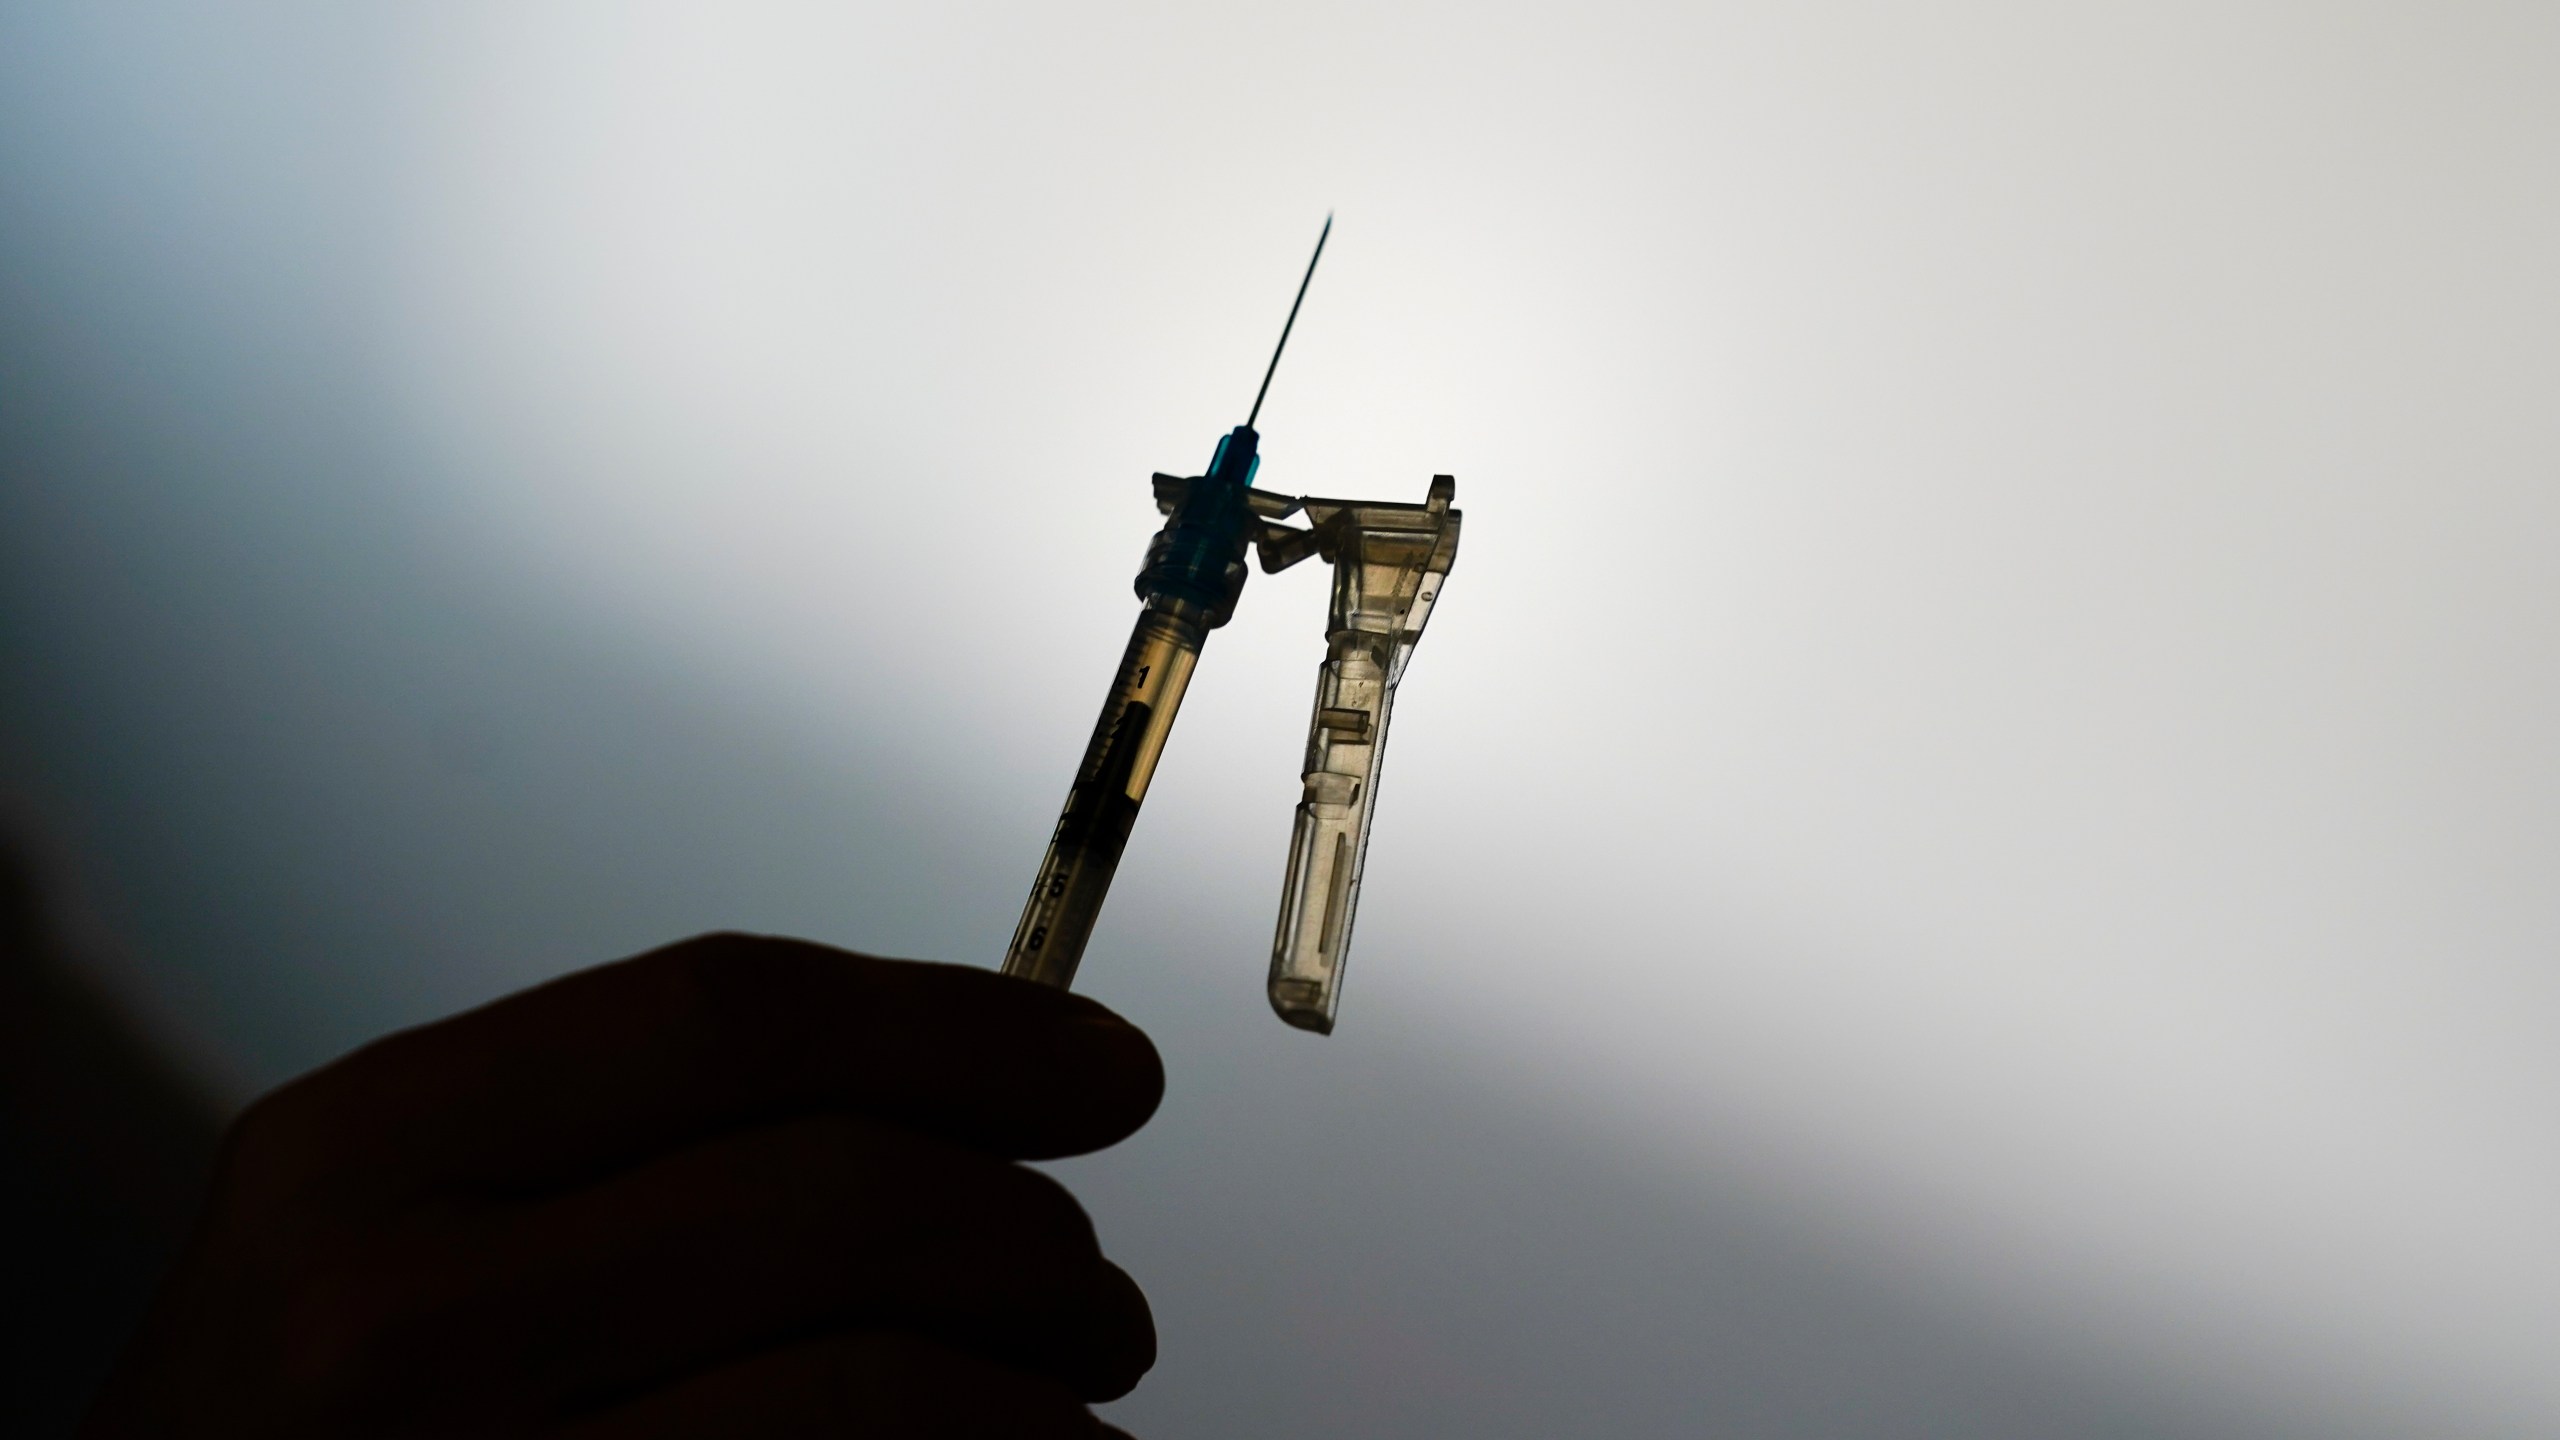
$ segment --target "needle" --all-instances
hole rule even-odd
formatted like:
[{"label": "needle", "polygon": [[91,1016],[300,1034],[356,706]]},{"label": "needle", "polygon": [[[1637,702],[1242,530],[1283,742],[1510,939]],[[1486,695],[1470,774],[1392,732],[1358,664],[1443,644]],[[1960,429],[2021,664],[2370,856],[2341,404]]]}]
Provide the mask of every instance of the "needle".
[{"label": "needle", "polygon": [[1248,430],[1253,426],[1286,343],[1329,233],[1333,217],[1329,212],[1308,267],[1269,365],[1246,424]]}]

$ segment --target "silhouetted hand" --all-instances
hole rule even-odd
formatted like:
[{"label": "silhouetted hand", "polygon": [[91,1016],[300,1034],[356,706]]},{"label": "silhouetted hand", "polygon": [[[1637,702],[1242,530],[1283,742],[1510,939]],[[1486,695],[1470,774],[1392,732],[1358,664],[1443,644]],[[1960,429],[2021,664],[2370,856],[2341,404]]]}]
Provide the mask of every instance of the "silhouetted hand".
[{"label": "silhouetted hand", "polygon": [[980,970],[875,959],[785,940],[715,935],[573,976],[446,1021],[390,1037],[264,1097],[233,1125],[192,1245],[88,1423],[87,1438],[553,1434],[591,1440],[802,1435],[1076,1437],[1111,1435],[1082,1405],[1126,1393],[1154,1360],[1153,1322],[1134,1282],[1101,1255],[1087,1217],[1061,1186],[1013,1160],[1075,1154],[1115,1143],[1147,1120],[1161,1096],[1161,1063],[1142,1033],[1093,1002]]}]

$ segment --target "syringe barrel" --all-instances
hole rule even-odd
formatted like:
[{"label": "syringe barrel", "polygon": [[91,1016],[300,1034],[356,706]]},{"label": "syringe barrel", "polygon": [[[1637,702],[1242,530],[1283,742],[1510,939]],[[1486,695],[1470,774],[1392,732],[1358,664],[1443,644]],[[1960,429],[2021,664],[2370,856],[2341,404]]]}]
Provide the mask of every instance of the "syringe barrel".
[{"label": "syringe barrel", "polygon": [[1200,608],[1181,600],[1151,600],[1139,617],[1003,964],[1003,972],[1064,989],[1072,982],[1201,651],[1210,621]]},{"label": "syringe barrel", "polygon": [[1331,1032],[1352,930],[1393,699],[1393,637],[1344,628],[1328,636],[1328,654],[1320,669],[1274,949],[1268,992],[1274,1010],[1291,1025],[1321,1033]]}]

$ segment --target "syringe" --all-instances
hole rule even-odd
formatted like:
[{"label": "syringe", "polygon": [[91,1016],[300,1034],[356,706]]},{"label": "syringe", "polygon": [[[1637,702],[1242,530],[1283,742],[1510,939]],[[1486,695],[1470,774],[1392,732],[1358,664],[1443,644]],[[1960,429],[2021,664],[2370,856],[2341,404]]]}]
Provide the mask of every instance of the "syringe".
[{"label": "syringe", "polygon": [[[1296,498],[1251,488],[1258,462],[1257,417],[1331,228],[1329,215],[1246,422],[1222,438],[1204,476],[1154,476],[1156,499],[1168,519],[1151,544],[1136,586],[1143,607],[1003,964],[1004,972],[1064,988],[1072,982],[1209,630],[1228,621],[1244,586],[1248,547],[1274,572],[1319,555],[1333,568],[1333,592],[1267,989],[1272,1009],[1291,1026],[1329,1034],[1338,1010],[1395,690],[1454,562],[1462,525],[1452,477],[1435,475],[1421,504]],[[1278,523],[1303,513],[1306,529]]]},{"label": "syringe", "polygon": [[1220,440],[1206,474],[1189,479],[1157,475],[1158,498],[1170,506],[1169,518],[1151,544],[1135,586],[1143,606],[1003,964],[1003,972],[1063,988],[1071,984],[1208,633],[1230,619],[1247,576],[1246,553],[1267,519],[1294,512],[1297,501],[1250,489],[1258,463],[1258,435],[1253,427],[1330,231],[1328,216],[1247,420]]}]

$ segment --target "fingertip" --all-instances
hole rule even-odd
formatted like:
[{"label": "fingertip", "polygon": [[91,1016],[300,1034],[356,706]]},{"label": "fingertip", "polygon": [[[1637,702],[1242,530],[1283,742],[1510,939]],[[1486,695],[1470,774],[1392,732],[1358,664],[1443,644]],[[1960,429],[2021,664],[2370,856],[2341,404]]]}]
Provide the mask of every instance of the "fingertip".
[{"label": "fingertip", "polygon": [[1104,1260],[1096,1282],[1091,1325],[1086,1334],[1082,1353],[1076,1357],[1077,1393],[1088,1403],[1105,1403],[1129,1394],[1157,1362],[1158,1343],[1150,1306],[1141,1287],[1120,1266]]},{"label": "fingertip", "polygon": [[[1097,1000],[978,966],[878,957],[789,937],[723,932],[669,947],[691,958],[687,973],[716,972],[723,997],[772,1020],[833,1062],[849,1054],[870,1056],[877,1069],[954,1069],[956,1084],[940,1095],[920,1098],[915,1112],[901,1117],[930,1131],[974,1130],[983,1144],[1019,1158],[1055,1158],[1098,1150],[1124,1139],[1151,1119],[1164,1097],[1165,1069],[1153,1042],[1134,1024]],[[866,1043],[847,1049],[835,1040],[867,1031]]]},{"label": "fingertip", "polygon": [[1024,1153],[1024,1158],[1047,1159],[1085,1153],[1115,1144],[1144,1126],[1162,1104],[1166,1081],[1162,1058],[1149,1037],[1128,1022],[1106,1013],[1105,1017],[1037,1027],[1041,1054],[1032,1071],[1048,1073],[1058,1085],[1047,1094],[1048,1122]]},{"label": "fingertip", "polygon": [[1111,1101],[1131,1131],[1155,1117],[1155,1109],[1165,1102],[1165,1059],[1146,1032],[1106,1010],[1100,1020],[1080,1020],[1101,1058],[1101,1065],[1111,1081]]}]

